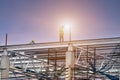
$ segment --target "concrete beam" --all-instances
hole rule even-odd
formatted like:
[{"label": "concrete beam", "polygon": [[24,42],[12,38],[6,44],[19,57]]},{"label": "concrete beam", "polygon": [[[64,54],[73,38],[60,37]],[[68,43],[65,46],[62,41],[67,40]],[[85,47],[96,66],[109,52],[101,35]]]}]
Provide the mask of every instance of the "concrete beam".
[{"label": "concrete beam", "polygon": [[[17,50],[23,50],[38,49],[53,48],[68,47],[68,43],[70,42],[67,41],[66,41],[62,43],[58,42],[41,43],[27,44],[13,45],[8,45],[7,47],[8,51]],[[106,38],[96,39],[82,40],[77,40],[71,41],[72,44],[74,44],[74,46],[79,46],[90,45],[94,45],[109,44],[113,44],[120,43],[120,37],[116,37],[118,38]],[[3,51],[3,48],[6,46],[0,46],[0,51]]]}]

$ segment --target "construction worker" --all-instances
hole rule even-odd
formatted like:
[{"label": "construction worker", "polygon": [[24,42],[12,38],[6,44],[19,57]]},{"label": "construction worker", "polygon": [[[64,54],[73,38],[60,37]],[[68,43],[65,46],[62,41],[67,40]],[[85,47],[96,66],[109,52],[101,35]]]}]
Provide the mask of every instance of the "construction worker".
[{"label": "construction worker", "polygon": [[33,39],[30,43],[30,44],[34,44],[35,42]]},{"label": "construction worker", "polygon": [[59,28],[59,32],[60,42],[63,42],[64,40],[64,26],[62,26]]}]

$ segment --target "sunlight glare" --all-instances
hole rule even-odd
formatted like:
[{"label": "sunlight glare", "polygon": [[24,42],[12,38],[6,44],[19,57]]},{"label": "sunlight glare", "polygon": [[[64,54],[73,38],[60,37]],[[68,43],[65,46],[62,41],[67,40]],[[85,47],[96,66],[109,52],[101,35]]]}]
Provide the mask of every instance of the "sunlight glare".
[{"label": "sunlight glare", "polygon": [[65,30],[65,31],[69,31],[71,26],[69,25],[71,24],[65,24],[63,25]]}]

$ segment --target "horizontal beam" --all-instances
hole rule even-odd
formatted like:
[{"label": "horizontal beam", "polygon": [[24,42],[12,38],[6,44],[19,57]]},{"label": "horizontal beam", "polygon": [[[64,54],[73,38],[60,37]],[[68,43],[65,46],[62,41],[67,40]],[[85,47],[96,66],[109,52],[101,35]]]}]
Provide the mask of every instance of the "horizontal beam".
[{"label": "horizontal beam", "polygon": [[60,56],[62,57],[50,57],[47,59],[52,60],[65,60],[65,56]]},{"label": "horizontal beam", "polygon": [[[64,43],[56,42],[42,43],[27,44],[13,45],[8,45],[7,47],[8,51],[17,50],[25,50],[40,49],[44,49],[53,48],[68,47],[69,42],[67,41],[62,42]],[[109,44],[115,44],[120,43],[120,37],[116,37],[118,38],[106,38],[96,39],[82,40],[75,40],[70,42],[75,46],[81,46],[90,45],[94,45]],[[4,46],[0,46],[0,51],[4,51],[2,50],[6,47]]]}]

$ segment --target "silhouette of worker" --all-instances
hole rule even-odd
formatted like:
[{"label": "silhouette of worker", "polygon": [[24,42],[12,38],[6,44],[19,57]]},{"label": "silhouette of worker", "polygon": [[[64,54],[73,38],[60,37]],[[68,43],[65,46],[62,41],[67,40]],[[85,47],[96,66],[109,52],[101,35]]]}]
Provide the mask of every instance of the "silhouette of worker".
[{"label": "silhouette of worker", "polygon": [[64,26],[62,26],[59,28],[59,32],[60,42],[63,42],[64,40]]}]

